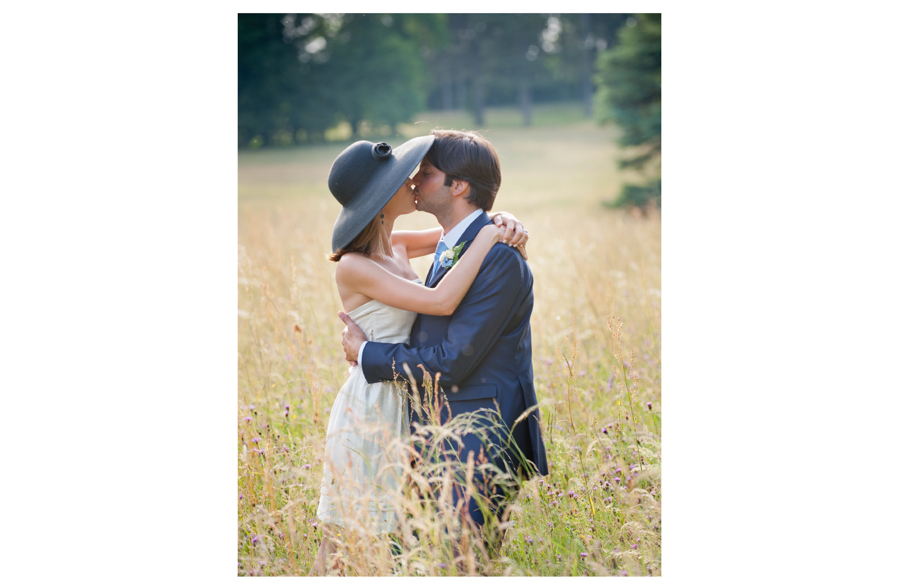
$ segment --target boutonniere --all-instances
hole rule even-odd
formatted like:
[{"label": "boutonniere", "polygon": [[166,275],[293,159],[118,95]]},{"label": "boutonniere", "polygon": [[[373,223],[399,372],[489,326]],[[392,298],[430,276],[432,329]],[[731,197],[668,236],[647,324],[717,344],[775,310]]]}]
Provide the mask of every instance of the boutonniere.
[{"label": "boutonniere", "polygon": [[441,255],[439,259],[440,265],[445,268],[451,268],[458,260],[463,247],[467,241],[464,241],[451,249],[445,250]]}]

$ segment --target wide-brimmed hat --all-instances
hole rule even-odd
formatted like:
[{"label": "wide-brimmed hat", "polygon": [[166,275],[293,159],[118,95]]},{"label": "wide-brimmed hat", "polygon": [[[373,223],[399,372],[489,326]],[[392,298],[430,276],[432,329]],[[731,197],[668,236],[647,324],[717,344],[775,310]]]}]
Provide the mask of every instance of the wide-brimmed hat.
[{"label": "wide-brimmed hat", "polygon": [[401,187],[432,146],[435,136],[430,135],[411,139],[394,149],[386,143],[374,143],[367,141],[359,141],[346,148],[333,162],[328,179],[328,185],[332,194],[343,207],[333,227],[332,240],[332,252],[345,247],[360,233]]}]

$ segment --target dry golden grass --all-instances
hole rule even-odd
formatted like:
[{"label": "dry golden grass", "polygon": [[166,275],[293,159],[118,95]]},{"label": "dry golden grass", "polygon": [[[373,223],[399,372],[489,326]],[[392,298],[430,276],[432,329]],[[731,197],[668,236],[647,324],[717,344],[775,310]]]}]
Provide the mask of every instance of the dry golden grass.
[{"label": "dry golden grass", "polygon": [[[442,534],[463,531],[414,498],[401,499],[397,506],[408,513],[402,524],[403,552],[390,559],[384,536],[346,532],[340,545],[344,573],[351,575],[447,575],[469,573],[496,575],[657,575],[661,572],[660,395],[660,217],[645,218],[603,208],[600,202],[613,199],[623,178],[616,170],[613,132],[586,122],[526,129],[502,129],[484,132],[500,152],[504,180],[495,208],[511,211],[524,222],[532,236],[528,247],[535,284],[535,305],[531,324],[536,387],[551,467],[551,476],[527,483],[512,509],[511,525],[502,549],[491,556],[473,546],[457,564],[442,545]],[[331,229],[339,208],[325,186],[330,163],[347,143],[239,155],[239,383],[238,457],[239,575],[307,575],[322,535],[315,520],[328,411],[348,372],[340,346],[340,303],[334,283],[334,264],[327,261]],[[399,220],[397,229],[435,227],[433,217],[415,213]],[[413,266],[422,276],[430,259],[418,259]]]}]

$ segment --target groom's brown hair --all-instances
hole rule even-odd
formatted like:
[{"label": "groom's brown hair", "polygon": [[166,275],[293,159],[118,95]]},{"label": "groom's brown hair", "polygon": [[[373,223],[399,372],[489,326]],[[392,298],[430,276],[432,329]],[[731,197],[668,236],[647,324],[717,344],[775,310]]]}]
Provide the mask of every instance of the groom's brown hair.
[{"label": "groom's brown hair", "polygon": [[470,192],[467,201],[486,211],[491,211],[501,180],[501,174],[498,155],[492,144],[479,133],[474,131],[466,131],[435,129],[430,132],[436,139],[426,155],[433,166],[446,174],[445,185],[450,186],[453,180],[463,180],[469,182]]}]

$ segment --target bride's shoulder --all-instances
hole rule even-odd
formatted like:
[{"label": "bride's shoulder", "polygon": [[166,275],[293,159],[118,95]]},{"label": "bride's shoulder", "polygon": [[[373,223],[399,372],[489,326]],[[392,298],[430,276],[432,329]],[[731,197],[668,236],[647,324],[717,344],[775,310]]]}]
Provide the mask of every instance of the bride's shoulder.
[{"label": "bride's shoulder", "polygon": [[335,274],[338,281],[346,281],[356,278],[377,268],[377,264],[373,260],[361,253],[351,252],[343,255],[338,262]]}]

